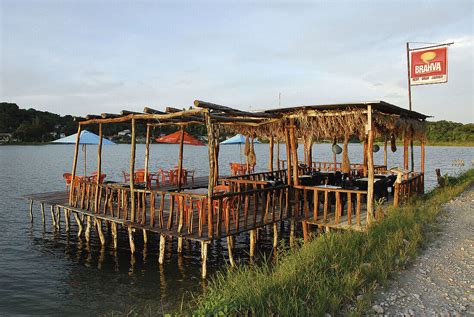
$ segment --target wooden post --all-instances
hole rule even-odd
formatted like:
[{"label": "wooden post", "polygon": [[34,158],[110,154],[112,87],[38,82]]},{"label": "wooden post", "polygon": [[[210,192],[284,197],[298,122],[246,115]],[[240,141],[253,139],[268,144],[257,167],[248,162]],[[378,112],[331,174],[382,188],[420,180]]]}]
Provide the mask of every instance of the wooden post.
[{"label": "wooden post", "polygon": [[179,156],[178,165],[178,193],[181,189],[182,179],[182,169],[183,153],[184,135],[184,126],[181,126],[180,131],[181,129],[180,140]]},{"label": "wooden post", "polygon": [[59,231],[61,224],[60,219],[61,221],[60,207],[58,206],[56,206],[57,217],[56,222],[56,227]]},{"label": "wooden post", "polygon": [[161,266],[164,262],[165,244],[166,240],[165,235],[161,234],[160,236],[159,247],[159,257],[158,261]]},{"label": "wooden post", "polygon": [[206,241],[201,241],[201,249],[202,267],[202,275],[201,275],[203,279],[206,278],[207,272],[207,264],[208,242]]},{"label": "wooden post", "polygon": [[368,160],[367,153],[368,155],[367,148],[367,136],[363,142],[363,173],[364,177],[367,177],[368,167],[367,169]]},{"label": "wooden post", "polygon": [[113,246],[114,250],[117,250],[118,246],[117,228],[117,224],[116,223],[112,221],[111,224],[111,228],[113,240]]},{"label": "wooden post", "polygon": [[99,187],[101,175],[101,160],[102,142],[103,136],[102,127],[102,123],[99,123],[99,138],[98,151],[97,170],[96,183],[97,185],[95,195],[95,212],[98,213],[99,211],[99,199],[100,201],[99,192]]},{"label": "wooden post", "polygon": [[180,254],[182,253],[183,238],[181,236],[179,237],[178,238],[177,249],[177,253]]},{"label": "wooden post", "polygon": [[279,171],[281,167],[280,166],[280,143],[278,137],[277,139],[277,143],[276,158],[277,168]]},{"label": "wooden post", "polygon": [[409,165],[408,152],[408,148],[409,140],[407,131],[405,131],[404,136],[404,169],[407,169],[408,171]]},{"label": "wooden post", "polygon": [[252,229],[254,230],[250,230],[249,243],[250,241],[250,251],[249,253],[250,257],[253,257],[255,252],[256,233],[256,229]]},{"label": "wooden post", "polygon": [[[207,204],[208,216],[208,237],[213,237],[213,203],[212,198],[214,186],[215,185],[214,180],[214,174],[215,170],[214,163],[215,165],[214,158],[214,140],[213,125],[211,122],[210,116],[208,112],[205,113],[206,124],[208,137],[208,145],[209,167],[208,194]],[[207,245],[206,248],[207,251]]]},{"label": "wooden post", "polygon": [[292,166],[291,161],[291,148],[289,132],[289,128],[287,127],[285,127],[285,133],[286,153],[286,157],[287,169],[288,185],[292,186],[291,185],[293,184],[292,180],[291,171]]},{"label": "wooden post", "polygon": [[[131,123],[131,130],[132,128],[131,135],[131,147],[130,170],[130,195],[131,211],[130,220],[132,223],[135,222],[136,203],[135,203],[134,180],[135,157],[136,145],[136,137],[135,120],[136,119],[132,118]],[[132,227],[128,227],[130,228],[129,233]],[[133,241],[131,239],[131,245]]]},{"label": "wooden post", "polygon": [[104,235],[102,231],[102,223],[101,219],[95,219],[95,223],[98,233],[101,244],[103,247],[105,244],[105,239]]},{"label": "wooden post", "polygon": [[278,228],[277,223],[274,223],[273,226],[273,230],[274,234],[273,239],[273,247],[276,248],[277,248],[278,244]]},{"label": "wooden post", "polygon": [[387,145],[388,141],[387,136],[385,136],[384,149],[384,165],[387,169],[388,168],[387,157]]},{"label": "wooden post", "polygon": [[[144,166],[145,171],[144,178],[148,188],[148,183],[149,165],[149,154],[150,136],[150,125],[147,124],[146,137],[145,157],[145,161]],[[150,185],[151,187],[151,182]]]},{"label": "wooden post", "polygon": [[133,234],[133,229],[129,224],[128,228],[128,232],[130,248],[131,253],[134,254],[135,252],[135,246]]},{"label": "wooden post", "polygon": [[45,209],[44,204],[45,203],[41,202],[41,206],[42,220],[44,226],[45,223]]},{"label": "wooden post", "polygon": [[52,204],[50,207],[52,222],[53,227],[57,228],[56,227],[56,218],[54,212],[54,207]]},{"label": "wooden post", "polygon": [[90,235],[91,221],[91,217],[89,216],[87,216],[87,220],[86,224],[85,235],[86,241],[89,242],[90,240]]},{"label": "wooden post", "polygon": [[30,218],[30,222],[33,222],[33,200],[30,200],[29,211]]},{"label": "wooden post", "polygon": [[272,172],[273,172],[273,160],[274,144],[274,140],[273,136],[271,136],[269,142],[269,171]]},{"label": "wooden post", "polygon": [[424,174],[425,172],[425,144],[424,140],[421,140],[421,160],[420,158],[421,164],[421,173]]},{"label": "wooden post", "polygon": [[302,221],[302,225],[303,237],[304,242],[307,242],[308,240],[308,226],[307,221]]},{"label": "wooden post", "polygon": [[294,185],[298,185],[299,184],[298,173],[298,163],[297,144],[295,134],[295,125],[294,120],[292,117],[290,120],[290,140],[292,153],[293,169],[293,181]]},{"label": "wooden post", "polygon": [[305,144],[305,146],[307,154],[307,163],[306,163],[309,168],[313,167],[312,166],[312,152],[313,140],[313,136],[309,136],[307,139],[307,143],[309,144]]},{"label": "wooden post", "polygon": [[290,221],[290,247],[294,247],[295,245],[295,220],[292,218]]},{"label": "wooden post", "polygon": [[66,229],[66,232],[69,232],[70,230],[70,219],[69,210],[65,208],[63,209],[64,213]]},{"label": "wooden post", "polygon": [[367,159],[368,165],[368,183],[367,206],[367,224],[370,224],[373,218],[373,214],[374,184],[374,173],[373,150],[373,140],[372,117],[372,109],[371,105],[367,105],[368,117],[368,123],[367,127],[368,131]]},{"label": "wooden post", "polygon": [[234,260],[232,251],[233,247],[233,240],[232,242],[233,237],[231,236],[227,236],[228,252],[229,261],[231,266],[231,267],[235,267],[235,262]]},{"label": "wooden post", "polygon": [[77,236],[80,237],[82,233],[83,229],[83,224],[77,213],[78,212],[72,212],[74,213],[74,217],[78,226],[78,231]]},{"label": "wooden post", "polygon": [[146,229],[142,229],[143,237],[144,245],[146,246],[148,240],[147,236],[147,232]]},{"label": "wooden post", "polygon": [[72,195],[74,186],[74,182],[76,171],[77,162],[78,156],[80,139],[81,131],[81,126],[79,123],[76,139],[75,150],[74,154],[73,165],[71,173],[71,180],[69,198],[69,204],[73,203],[72,202]]}]

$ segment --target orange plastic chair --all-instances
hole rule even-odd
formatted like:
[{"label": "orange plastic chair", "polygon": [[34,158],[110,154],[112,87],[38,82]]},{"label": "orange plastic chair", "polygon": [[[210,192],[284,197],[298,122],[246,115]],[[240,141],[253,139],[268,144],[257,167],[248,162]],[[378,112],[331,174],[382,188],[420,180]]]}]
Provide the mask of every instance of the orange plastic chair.
[{"label": "orange plastic chair", "polygon": [[124,177],[124,181],[125,183],[129,183],[130,181],[130,174],[125,171],[122,171],[123,177]]},{"label": "orange plastic chair", "polygon": [[71,186],[72,174],[70,173],[64,173],[63,176],[64,180],[65,178],[66,186],[66,190],[69,190],[70,184]]}]

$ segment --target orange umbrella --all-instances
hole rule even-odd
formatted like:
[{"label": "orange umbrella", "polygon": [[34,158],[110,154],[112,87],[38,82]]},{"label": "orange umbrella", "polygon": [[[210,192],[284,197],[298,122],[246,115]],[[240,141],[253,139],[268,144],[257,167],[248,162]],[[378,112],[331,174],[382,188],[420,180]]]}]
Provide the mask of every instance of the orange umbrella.
[{"label": "orange umbrella", "polygon": [[[156,138],[156,142],[160,143],[164,143],[179,144],[180,142],[181,134],[181,130],[176,132],[169,135],[158,138]],[[183,143],[185,144],[199,146],[205,146],[205,144],[192,136],[185,132],[184,133],[184,139]]]}]

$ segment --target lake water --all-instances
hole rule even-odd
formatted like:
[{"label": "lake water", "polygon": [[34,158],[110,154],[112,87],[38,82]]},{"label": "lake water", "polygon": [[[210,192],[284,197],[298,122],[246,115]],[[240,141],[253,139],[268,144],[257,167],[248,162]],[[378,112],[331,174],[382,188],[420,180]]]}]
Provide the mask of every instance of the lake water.
[{"label": "lake water", "polygon": [[[47,145],[43,146],[0,146],[0,315],[22,314],[59,315],[69,314],[80,315],[96,315],[115,311],[126,312],[133,308],[151,304],[154,313],[160,314],[190,300],[190,291],[199,291],[206,285],[200,278],[200,246],[194,243],[185,243],[182,257],[168,251],[164,266],[158,266],[157,237],[149,237],[148,248],[144,250],[140,235],[136,234],[138,252],[133,258],[128,250],[128,239],[123,231],[119,239],[119,249],[115,253],[110,247],[110,242],[105,249],[101,249],[94,231],[92,241],[89,245],[77,238],[75,223],[68,235],[63,228],[58,232],[53,230],[49,216],[43,228],[38,205],[34,206],[35,221],[32,225],[29,220],[27,201],[22,200],[20,196],[30,193],[65,189],[61,173],[70,172],[74,147],[69,145]],[[426,147],[426,188],[432,188],[436,184],[435,168],[440,168],[443,174],[455,175],[471,167],[474,156],[474,147]],[[129,170],[130,145],[103,146],[103,170],[109,180],[121,180],[121,170]],[[151,145],[150,156],[150,170],[155,170],[159,167],[167,168],[177,164],[178,145]],[[184,146],[184,167],[196,169],[197,176],[207,175],[209,161],[206,147]],[[208,269],[210,275],[218,269],[225,269],[226,255],[224,244],[216,243],[210,246]],[[239,161],[239,145],[221,146],[220,155],[220,170],[222,175],[229,173],[228,162]],[[257,158],[257,171],[266,170],[269,145],[258,143],[255,147]],[[331,144],[313,146],[313,160],[332,161]],[[247,235],[238,238],[234,252],[237,259],[247,263]],[[87,171],[95,170],[97,146],[87,146]],[[362,162],[362,146],[352,143],[349,148],[351,162]],[[389,167],[402,165],[403,148],[394,153],[388,152]],[[271,237],[264,237],[259,244],[259,250],[265,254],[271,251]],[[136,168],[143,168],[144,145],[137,145],[137,155]],[[374,154],[375,164],[383,164],[383,151]],[[415,146],[415,166],[419,168],[419,148]],[[79,156],[78,171],[83,172],[82,151]],[[465,166],[453,166],[453,160],[464,160]],[[176,249],[176,241],[168,242],[167,250]],[[281,145],[281,159],[285,157],[285,148]],[[302,145],[298,153],[302,158]]]}]

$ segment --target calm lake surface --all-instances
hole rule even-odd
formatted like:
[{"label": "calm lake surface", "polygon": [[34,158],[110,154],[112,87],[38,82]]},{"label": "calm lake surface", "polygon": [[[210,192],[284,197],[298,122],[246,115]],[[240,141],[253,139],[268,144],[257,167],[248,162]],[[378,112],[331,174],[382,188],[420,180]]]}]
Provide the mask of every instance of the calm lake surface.
[{"label": "calm lake surface", "polygon": [[[119,250],[115,252],[110,248],[110,243],[102,250],[93,230],[90,246],[77,237],[75,222],[70,233],[66,235],[63,224],[59,232],[53,230],[49,216],[43,228],[39,206],[34,206],[34,224],[29,223],[28,202],[19,197],[25,194],[65,189],[62,173],[71,171],[74,147],[70,145],[46,145],[42,146],[0,146],[0,315],[24,314],[57,315],[93,315],[109,313],[113,311],[126,312],[133,308],[151,304],[156,315],[168,311],[191,299],[189,291],[199,291],[206,285],[200,278],[200,246],[194,243],[185,243],[182,256],[176,255],[176,241],[168,241],[167,252],[173,247],[174,253],[168,252],[164,266],[160,268],[157,257],[158,251],[156,237],[149,237],[148,247],[144,250],[140,234],[136,233],[137,253],[133,258],[128,250],[128,239],[124,231],[119,239]],[[426,185],[428,189],[435,187],[436,177],[433,169],[440,168],[443,174],[455,175],[471,167],[474,154],[474,147],[426,147]],[[121,170],[129,170],[130,145],[125,145],[103,146],[103,170],[109,180],[122,180]],[[159,167],[168,168],[177,164],[178,145],[154,145],[150,152],[150,170],[155,170]],[[196,169],[197,176],[207,175],[208,167],[207,147],[184,146],[184,167]],[[218,269],[225,269],[226,258],[225,243],[214,243],[210,248],[208,267],[210,275]],[[220,155],[220,166],[221,176],[229,173],[228,162],[239,161],[239,145],[221,146]],[[268,144],[256,144],[255,148],[257,156],[257,171],[267,170]],[[313,159],[320,161],[332,161],[331,144],[313,146]],[[237,238],[235,258],[248,264],[247,251],[247,235]],[[90,172],[96,169],[97,146],[87,146],[87,168]],[[362,161],[362,147],[352,143],[349,147],[350,160],[355,163]],[[403,148],[399,148],[397,152],[388,154],[389,167],[402,165]],[[137,145],[136,169],[144,166],[144,145]],[[259,250],[264,253],[271,252],[271,238],[265,236],[259,243]],[[382,164],[383,160],[383,149],[374,154],[375,164]],[[419,147],[415,147],[415,165],[419,171]],[[79,154],[78,171],[83,172],[83,152]],[[465,166],[453,166],[453,160],[464,160]],[[285,148],[281,145],[281,159],[285,157]],[[299,149],[302,158],[302,145]]]}]

